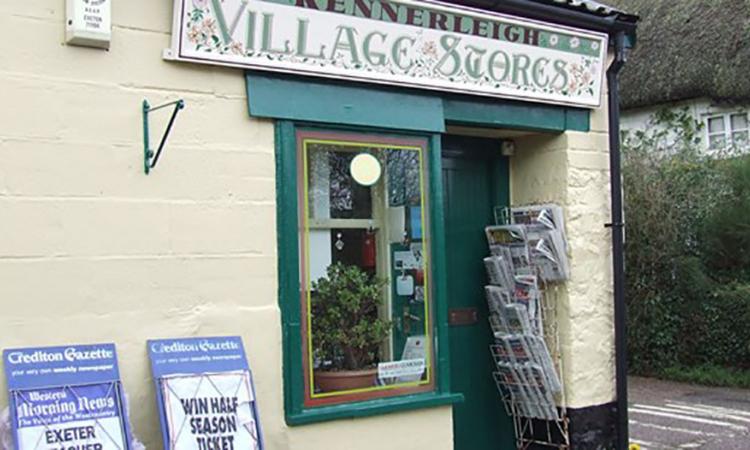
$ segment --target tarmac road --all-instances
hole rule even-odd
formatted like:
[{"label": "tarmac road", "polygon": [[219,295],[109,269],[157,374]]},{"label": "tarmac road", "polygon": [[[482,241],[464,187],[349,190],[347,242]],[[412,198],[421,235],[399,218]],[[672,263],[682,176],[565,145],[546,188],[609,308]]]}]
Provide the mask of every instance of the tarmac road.
[{"label": "tarmac road", "polygon": [[705,387],[634,377],[629,378],[629,405],[630,441],[639,444],[643,450],[671,450],[694,449],[717,450],[750,450],[750,390]]}]

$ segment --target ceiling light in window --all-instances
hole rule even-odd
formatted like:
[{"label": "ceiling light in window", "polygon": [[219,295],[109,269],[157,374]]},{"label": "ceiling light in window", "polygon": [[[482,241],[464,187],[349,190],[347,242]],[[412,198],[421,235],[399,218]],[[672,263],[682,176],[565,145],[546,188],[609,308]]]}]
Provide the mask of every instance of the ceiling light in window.
[{"label": "ceiling light in window", "polygon": [[363,186],[371,186],[377,183],[381,176],[382,172],[382,168],[380,162],[373,155],[366,153],[361,153],[354,157],[350,165],[350,171],[352,176],[357,183]]}]

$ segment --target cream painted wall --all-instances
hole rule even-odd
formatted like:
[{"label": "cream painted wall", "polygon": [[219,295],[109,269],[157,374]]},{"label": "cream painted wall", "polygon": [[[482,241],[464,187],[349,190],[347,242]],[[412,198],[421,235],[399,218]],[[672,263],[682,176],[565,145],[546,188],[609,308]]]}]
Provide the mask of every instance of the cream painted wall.
[{"label": "cream painted wall", "polygon": [[530,136],[516,139],[516,152],[511,161],[511,184],[512,204],[517,205],[541,202],[553,202],[564,206],[571,268],[571,280],[554,290],[556,302],[565,391],[564,405],[579,408],[609,403],[615,399],[614,370],[614,336],[611,243],[611,234],[603,225],[610,221],[610,198],[607,93],[602,94],[602,107],[592,112],[590,133],[568,132],[558,135]]},{"label": "cream painted wall", "polygon": [[[273,124],[248,118],[243,71],[164,62],[160,52],[170,44],[171,0],[113,1],[113,39],[110,51],[64,46],[64,0],[5,0],[0,2],[0,27],[5,33],[0,61],[0,269],[0,347],[113,341],[117,344],[124,384],[130,397],[135,434],[150,448],[161,447],[145,344],[147,338],[226,334],[242,334],[255,377],[268,450],[453,449],[450,407],[292,428],[283,421],[280,318],[277,303]],[[143,175],[141,102],[145,97],[153,104],[183,98],[188,105],[180,115],[157,168],[150,176]],[[155,141],[169,114],[165,110],[153,126]],[[7,405],[7,395],[0,389],[0,405]]]}]

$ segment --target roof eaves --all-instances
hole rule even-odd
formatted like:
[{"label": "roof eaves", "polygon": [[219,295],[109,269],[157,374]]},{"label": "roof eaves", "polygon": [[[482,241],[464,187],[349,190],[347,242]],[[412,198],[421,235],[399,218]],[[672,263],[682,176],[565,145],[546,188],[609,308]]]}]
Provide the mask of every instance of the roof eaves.
[{"label": "roof eaves", "polygon": [[637,16],[628,13],[619,9],[594,0],[532,0],[541,3],[554,4],[564,6],[573,9],[582,10],[596,15],[605,17],[612,16],[619,16],[623,19],[637,20]]}]

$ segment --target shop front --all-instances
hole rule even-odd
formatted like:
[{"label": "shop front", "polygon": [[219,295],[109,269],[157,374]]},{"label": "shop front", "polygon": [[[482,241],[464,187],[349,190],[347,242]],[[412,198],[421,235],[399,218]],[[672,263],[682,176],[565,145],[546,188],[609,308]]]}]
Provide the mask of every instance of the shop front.
[{"label": "shop front", "polygon": [[[0,71],[3,96],[20,105],[0,124],[0,150],[8,164],[0,173],[0,202],[7,213],[0,253],[0,295],[9,302],[0,324],[3,348],[103,342],[116,343],[123,388],[130,399],[131,431],[149,447],[158,446],[159,413],[148,371],[147,339],[240,335],[254,376],[259,421],[267,449],[408,449],[483,450],[516,448],[526,426],[547,432],[525,434],[527,441],[547,442],[555,448],[614,448],[617,436],[614,309],[612,229],[604,227],[611,219],[610,122],[607,76],[633,37],[634,17],[588,2],[528,1],[447,3],[403,0],[178,0],[113,5],[110,51],[59,44],[62,6],[35,2],[0,6],[0,21],[12,30],[33,30],[36,53],[12,49]],[[560,385],[551,403],[553,417],[519,419],[520,411],[504,402],[491,349],[495,340],[485,289],[488,282],[483,261],[489,253],[485,227],[501,224],[510,207],[552,204],[562,212],[569,273],[562,282],[545,285],[545,338]],[[144,99],[151,105],[175,102],[174,112],[139,109]]]}]

